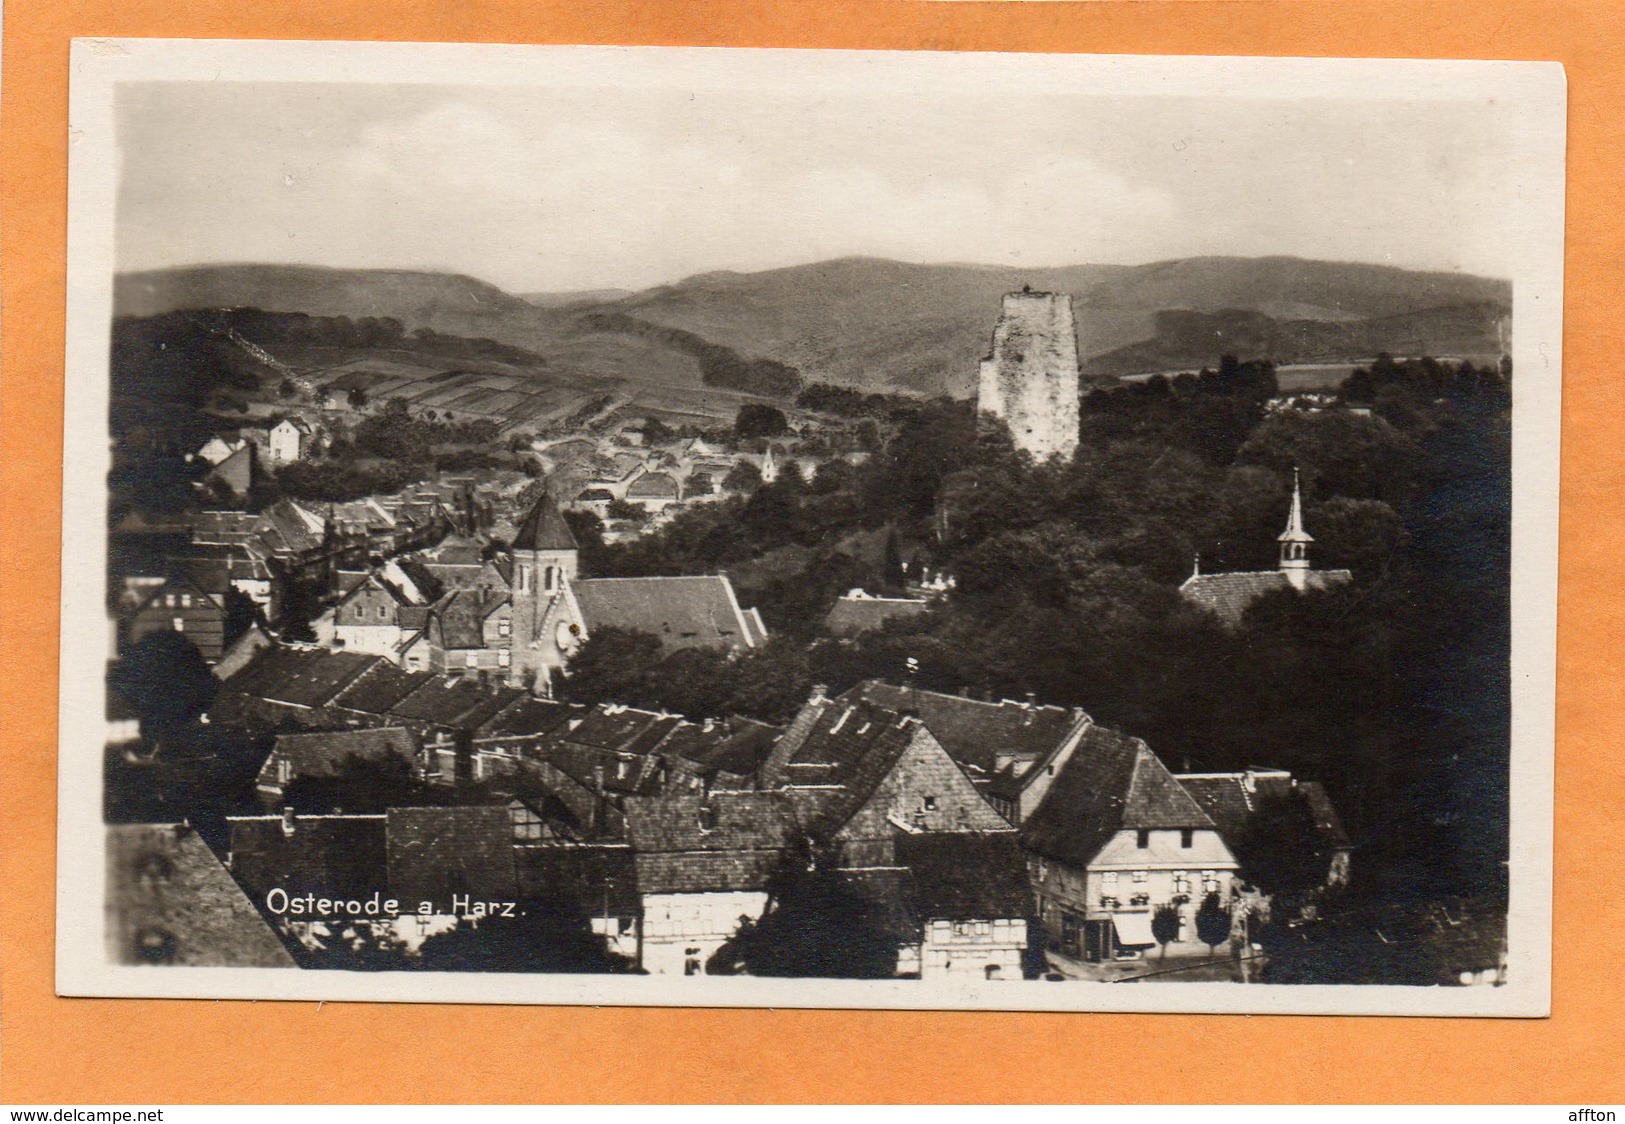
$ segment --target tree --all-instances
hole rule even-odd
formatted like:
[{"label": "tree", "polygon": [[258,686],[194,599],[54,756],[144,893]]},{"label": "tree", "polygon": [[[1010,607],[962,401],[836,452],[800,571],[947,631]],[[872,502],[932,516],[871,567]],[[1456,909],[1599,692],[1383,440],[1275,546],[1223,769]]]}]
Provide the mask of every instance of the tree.
[{"label": "tree", "polygon": [[360,411],[368,405],[369,397],[365,389],[358,386],[350,389],[347,395],[347,403],[351,408]]},{"label": "tree", "polygon": [[714,957],[707,970],[718,975],[742,969],[754,976],[817,978],[884,979],[896,976],[899,941],[889,931],[880,911],[827,856],[827,861],[792,863],[769,882],[770,908],[758,922],[742,917],[739,931]]},{"label": "tree", "polygon": [[643,505],[623,499],[617,499],[610,502],[606,508],[606,513],[610,519],[628,520],[641,523],[647,519],[648,513]]},{"label": "tree", "polygon": [[715,494],[716,490],[715,484],[710,474],[703,472],[697,472],[690,475],[685,482],[684,489],[687,496],[692,497]]},{"label": "tree", "polygon": [[429,937],[420,948],[419,967],[433,971],[554,972],[600,973],[625,971],[630,967],[625,958],[607,952],[606,938],[592,932],[588,916],[568,903],[524,902],[513,917],[493,916],[473,921],[463,917],[453,930]]},{"label": "tree", "polygon": [[748,403],[741,406],[738,412],[734,428],[735,435],[741,440],[778,436],[788,431],[788,421],[783,411],[775,407],[757,403]]},{"label": "tree", "polygon": [[108,672],[108,685],[127,700],[140,718],[143,736],[150,741],[159,741],[195,723],[213,701],[220,685],[197,647],[182,633],[165,629],[144,635]]},{"label": "tree", "polygon": [[1166,957],[1166,946],[1178,938],[1180,927],[1179,907],[1170,903],[1156,907],[1151,920],[1152,934],[1162,948],[1162,956]]},{"label": "tree", "polygon": [[291,378],[284,378],[279,385],[278,390],[278,394],[282,399],[287,400],[292,399],[297,396],[298,390]]},{"label": "tree", "polygon": [[723,480],[723,489],[733,492],[752,492],[762,484],[761,471],[752,463],[742,460],[735,464]]},{"label": "tree", "polygon": [[661,660],[662,646],[659,638],[649,633],[615,628],[598,628],[570,657],[561,690],[563,697],[571,701],[595,704],[600,702],[631,701],[631,697],[641,693],[643,683],[649,673]]},{"label": "tree", "polygon": [[1224,906],[1218,893],[1213,892],[1206,895],[1195,917],[1197,933],[1200,939],[1214,950],[1229,939],[1231,931],[1231,916],[1229,910]]},{"label": "tree", "polygon": [[897,533],[895,527],[888,532],[884,547],[883,582],[889,589],[898,590],[906,588],[907,580],[903,565]]}]

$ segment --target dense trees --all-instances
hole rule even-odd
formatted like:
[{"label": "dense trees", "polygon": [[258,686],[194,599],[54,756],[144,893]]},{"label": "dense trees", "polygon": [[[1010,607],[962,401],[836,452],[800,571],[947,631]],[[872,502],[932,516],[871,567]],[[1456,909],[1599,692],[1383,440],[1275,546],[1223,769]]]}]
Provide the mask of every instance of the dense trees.
[{"label": "dense trees", "polygon": [[734,426],[734,433],[740,441],[781,435],[788,430],[787,420],[783,411],[775,407],[754,403],[747,403],[739,407]]},{"label": "dense trees", "polygon": [[[1216,372],[1092,393],[1085,401],[1080,450],[1069,465],[1035,465],[960,402],[919,402],[878,421],[879,450],[863,467],[820,472],[804,490],[768,485],[679,517],[657,534],[604,549],[592,564],[596,574],[728,572],[745,603],[759,606],[778,638],[798,641],[708,668],[733,690],[662,688],[660,674],[641,679],[644,699],[701,715],[718,706],[782,722],[815,681],[839,692],[864,677],[900,678],[913,657],[921,687],[1082,706],[1097,720],[1145,738],[1172,767],[1228,771],[1265,763],[1326,784],[1358,845],[1357,893],[1498,892],[1505,849],[1508,443],[1506,379],[1396,363],[1382,385],[1408,394],[1409,414],[1269,411],[1274,375],[1266,365],[1225,361]],[[1178,595],[1198,553],[1203,571],[1274,569],[1295,466],[1300,470],[1316,566],[1350,568],[1354,583],[1336,590],[1266,597],[1232,630]],[[891,536],[901,557],[955,574],[958,588],[931,613],[844,641],[820,636],[821,616],[844,588],[884,586]],[[739,691],[745,681],[771,683],[772,690]],[[1425,378],[1426,400],[1410,384]]]}]

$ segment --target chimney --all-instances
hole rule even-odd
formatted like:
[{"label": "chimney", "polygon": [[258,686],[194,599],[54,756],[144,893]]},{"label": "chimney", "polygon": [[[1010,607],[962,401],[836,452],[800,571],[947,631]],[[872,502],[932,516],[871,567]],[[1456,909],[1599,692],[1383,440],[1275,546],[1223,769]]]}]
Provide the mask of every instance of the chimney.
[{"label": "chimney", "polygon": [[284,836],[292,836],[296,830],[296,813],[294,808],[290,806],[285,806],[282,811],[282,821],[281,825]]},{"label": "chimney", "polygon": [[823,701],[827,696],[827,685],[820,683],[812,686],[809,698],[809,703],[817,703]]}]

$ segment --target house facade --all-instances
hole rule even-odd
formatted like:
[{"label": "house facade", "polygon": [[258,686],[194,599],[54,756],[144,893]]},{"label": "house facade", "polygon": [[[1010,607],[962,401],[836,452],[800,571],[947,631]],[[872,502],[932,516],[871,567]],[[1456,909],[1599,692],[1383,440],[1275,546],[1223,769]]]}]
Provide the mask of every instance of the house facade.
[{"label": "house facade", "polygon": [[1239,864],[1214,823],[1143,742],[1093,725],[1056,777],[1039,808],[1023,824],[1022,835],[1047,957],[1052,966],[1065,973],[1089,964],[1142,955],[1161,944],[1154,923],[1159,911],[1171,908],[1174,927],[1169,944],[1185,952],[1207,951],[1199,938],[1196,915],[1211,895],[1228,912]]}]

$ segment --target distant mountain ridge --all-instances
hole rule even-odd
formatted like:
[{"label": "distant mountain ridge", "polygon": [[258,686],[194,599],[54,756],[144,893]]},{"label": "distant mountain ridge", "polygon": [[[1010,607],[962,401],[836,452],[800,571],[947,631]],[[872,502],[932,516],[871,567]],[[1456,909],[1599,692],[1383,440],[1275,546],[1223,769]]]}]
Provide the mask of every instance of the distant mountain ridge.
[{"label": "distant mountain ridge", "polygon": [[632,294],[611,291],[515,296],[475,278],[449,273],[259,265],[215,265],[120,275],[115,282],[115,307],[119,315],[150,315],[178,308],[248,307],[331,316],[385,316],[448,334],[488,338],[546,356],[556,368],[650,385],[693,382],[693,361],[654,334],[605,331],[627,319],[671,329],[735,353],[746,365],[764,359],[798,371],[802,381],[964,396],[973,392],[977,362],[986,352],[1003,294],[1024,287],[1073,294],[1086,369],[1099,375],[1213,364],[1215,347],[1278,360],[1363,357],[1380,350],[1488,353],[1498,347],[1497,324],[1511,306],[1510,283],[1472,275],[1282,257],[1200,257],[1137,265],[1086,265],[1029,269],[980,265],[923,265],[873,258],[847,258],[753,273],[711,272]]}]

